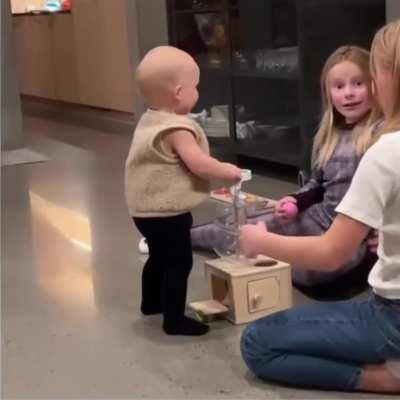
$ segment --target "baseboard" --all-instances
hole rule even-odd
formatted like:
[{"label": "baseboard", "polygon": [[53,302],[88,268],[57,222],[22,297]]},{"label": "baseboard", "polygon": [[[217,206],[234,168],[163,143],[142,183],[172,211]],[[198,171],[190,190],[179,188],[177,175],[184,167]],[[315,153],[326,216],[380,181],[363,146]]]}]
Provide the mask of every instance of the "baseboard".
[{"label": "baseboard", "polygon": [[92,107],[76,104],[50,100],[32,96],[23,95],[21,98],[22,110],[24,114],[57,120],[79,126],[83,126],[94,129],[120,134],[132,134],[136,124],[136,120],[133,113],[122,112],[111,110]]}]

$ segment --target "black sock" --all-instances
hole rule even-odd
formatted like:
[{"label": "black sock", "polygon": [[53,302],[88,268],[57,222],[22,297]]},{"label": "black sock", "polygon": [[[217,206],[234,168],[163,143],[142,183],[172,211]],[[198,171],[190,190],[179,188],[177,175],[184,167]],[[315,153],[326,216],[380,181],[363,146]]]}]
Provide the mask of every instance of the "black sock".
[{"label": "black sock", "polygon": [[173,325],[164,323],[163,328],[166,334],[173,335],[196,336],[200,336],[206,334],[209,330],[209,326],[199,322],[193,319],[184,316],[180,322]]}]

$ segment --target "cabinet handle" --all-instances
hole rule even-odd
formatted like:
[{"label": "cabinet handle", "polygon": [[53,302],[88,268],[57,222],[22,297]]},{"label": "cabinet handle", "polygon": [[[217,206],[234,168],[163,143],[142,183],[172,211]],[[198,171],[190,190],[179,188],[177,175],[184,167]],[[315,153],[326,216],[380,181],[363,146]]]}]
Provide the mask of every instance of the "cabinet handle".
[{"label": "cabinet handle", "polygon": [[254,307],[258,306],[262,299],[262,295],[258,294],[255,294],[252,299],[252,302]]}]

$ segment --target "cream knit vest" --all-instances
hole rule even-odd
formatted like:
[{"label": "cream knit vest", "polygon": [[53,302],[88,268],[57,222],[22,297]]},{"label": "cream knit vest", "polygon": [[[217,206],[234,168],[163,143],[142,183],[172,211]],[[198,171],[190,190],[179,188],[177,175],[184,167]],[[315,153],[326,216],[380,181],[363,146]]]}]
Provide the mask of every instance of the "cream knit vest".
[{"label": "cream knit vest", "polygon": [[163,135],[167,131],[177,129],[185,129],[191,131],[202,150],[209,154],[209,147],[205,133],[198,124],[187,117],[162,111],[147,110],[140,120],[135,130],[133,139],[125,167],[125,191],[128,208],[130,215],[136,217],[162,217],[178,215],[189,211],[207,199],[209,195],[209,183],[191,173],[179,157],[175,154],[166,150],[162,143]]}]

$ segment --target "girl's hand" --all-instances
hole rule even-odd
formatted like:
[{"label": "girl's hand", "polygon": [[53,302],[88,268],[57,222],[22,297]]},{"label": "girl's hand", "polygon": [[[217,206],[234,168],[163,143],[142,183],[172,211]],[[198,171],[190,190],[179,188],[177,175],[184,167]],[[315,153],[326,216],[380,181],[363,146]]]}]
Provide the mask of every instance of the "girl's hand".
[{"label": "girl's hand", "polygon": [[267,232],[267,228],[264,222],[259,221],[256,225],[246,224],[248,225],[243,225],[240,229],[240,233],[239,242],[241,251],[245,256],[250,258],[256,256],[261,253],[260,249],[262,246],[261,244]]},{"label": "girl's hand", "polygon": [[[294,197],[290,196],[286,196],[281,199],[278,202],[275,209],[275,213],[279,218],[292,219],[296,217],[298,212],[296,205],[297,201]],[[290,206],[285,206],[286,203],[291,203],[295,206]],[[288,212],[289,209],[292,212]],[[288,209],[284,208],[288,207]]]}]

